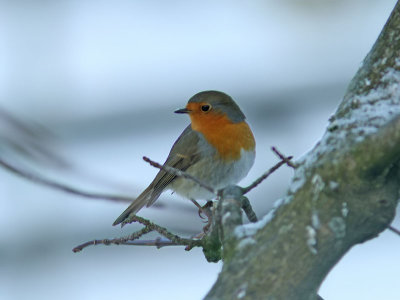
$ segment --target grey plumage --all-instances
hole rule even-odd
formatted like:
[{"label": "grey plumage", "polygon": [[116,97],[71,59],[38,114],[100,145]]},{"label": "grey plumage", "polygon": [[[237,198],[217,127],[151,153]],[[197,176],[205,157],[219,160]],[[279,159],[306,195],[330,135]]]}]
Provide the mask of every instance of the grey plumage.
[{"label": "grey plumage", "polygon": [[[200,92],[191,97],[188,102],[190,103],[193,102],[197,103],[200,102],[205,102],[211,104],[213,107],[214,111],[219,111],[222,113],[226,113],[230,120],[236,123],[241,122],[245,120],[245,116],[239,107],[232,98],[228,95],[222,92],[210,90],[211,91],[206,91]],[[222,108],[223,106],[223,112]]]},{"label": "grey plumage", "polygon": [[[170,166],[178,169],[184,171],[190,166],[198,161],[201,156],[199,152],[200,147],[196,147],[199,141],[199,133],[192,130],[190,125],[186,127],[186,128],[178,138],[174,144],[164,164],[168,164]],[[166,188],[176,177],[176,176],[163,170],[160,170],[152,182],[131,204],[115,221],[112,225],[116,225],[122,222],[131,214],[135,214],[146,205],[148,207],[152,205]],[[185,139],[185,145],[181,142]]]}]

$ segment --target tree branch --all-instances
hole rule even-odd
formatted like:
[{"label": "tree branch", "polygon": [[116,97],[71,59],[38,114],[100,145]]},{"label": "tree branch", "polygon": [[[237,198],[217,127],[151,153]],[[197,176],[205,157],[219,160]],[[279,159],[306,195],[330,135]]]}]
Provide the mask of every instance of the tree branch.
[{"label": "tree branch", "polygon": [[101,244],[106,245],[115,244],[117,245],[122,244],[126,245],[128,241],[133,241],[139,238],[143,235],[152,231],[152,229],[151,228],[146,226],[139,231],[136,232],[126,237],[109,239],[98,240],[94,240],[86,242],[72,249],[76,253],[81,251],[85,248],[92,245],[97,245]]},{"label": "tree branch", "polygon": [[[400,82],[400,2],[398,2],[379,38],[351,83],[345,96],[320,142],[296,164],[295,174],[286,196],[278,201],[274,209],[257,223],[237,226],[233,234],[229,235],[228,244],[224,245],[224,265],[215,284],[205,299],[317,299],[319,286],[332,268],[351,247],[374,237],[389,226],[394,216],[399,197],[400,165]],[[223,221],[221,230],[225,231]],[[228,218],[226,214],[220,218]],[[228,225],[228,233],[232,227]]]},{"label": "tree branch", "polygon": [[[186,249],[190,250],[194,247],[202,246],[200,240],[182,238],[172,233],[165,228],[153,223],[146,219],[135,215],[130,218],[129,222],[124,222],[125,224],[128,223],[137,222],[144,225],[144,228],[129,235],[124,237],[119,238],[96,240],[89,241],[82,244],[72,249],[74,253],[79,252],[85,248],[92,245],[108,245],[112,244],[119,245],[126,245],[155,246],[158,248],[165,246],[187,246]],[[146,234],[155,231],[162,235],[164,239],[159,237],[154,240],[148,241],[138,241],[139,238]]]},{"label": "tree branch", "polygon": [[152,231],[155,231],[167,238],[176,245],[182,245],[189,246],[194,244],[199,245],[201,245],[195,240],[182,238],[172,233],[165,228],[158,225],[144,218],[140,217],[136,215],[133,215],[128,219],[123,222],[124,225],[129,223],[136,222],[137,222],[147,227],[151,228]]},{"label": "tree branch", "polygon": [[279,152],[275,147],[272,147],[272,151],[276,153],[281,159],[282,160],[272,167],[266,172],[252,183],[252,184],[247,187],[243,188],[243,194],[247,193],[256,187],[266,179],[274,172],[280,167],[284,164],[286,164],[294,169],[295,167],[292,162],[289,161],[293,158],[292,156],[286,157]]},{"label": "tree branch", "polygon": [[[223,246],[225,260],[228,254],[226,245],[236,240],[233,236],[234,227],[242,223],[242,209],[244,210],[248,218],[252,222],[256,222],[257,218],[248,199],[243,195],[246,193],[264,180],[277,169],[284,164],[291,166],[290,157],[286,157],[274,147],[272,149],[282,160],[259,178],[248,188],[243,188],[236,186],[230,186],[218,192],[221,199],[217,203],[217,208],[212,211],[211,225],[208,231],[201,235],[202,239],[186,239],[172,233],[165,228],[137,215],[130,215],[122,224],[122,226],[133,222],[137,222],[145,226],[139,231],[135,232],[128,236],[120,238],[96,240],[86,242],[74,248],[73,251],[78,252],[91,245],[108,245],[112,244],[121,245],[154,246],[158,248],[165,246],[186,246],[186,250],[201,246],[208,262],[218,262],[222,257],[221,247]],[[183,177],[196,183],[214,193],[215,191],[196,178],[185,172],[171,167],[165,166],[153,161],[146,157],[142,158],[151,165],[157,168],[162,169],[176,176]],[[144,241],[139,239],[142,235],[156,231],[165,238],[158,237],[157,239]]]},{"label": "tree branch", "polygon": [[400,236],[400,230],[396,228],[392,227],[394,226],[389,226],[388,229],[394,233]]}]

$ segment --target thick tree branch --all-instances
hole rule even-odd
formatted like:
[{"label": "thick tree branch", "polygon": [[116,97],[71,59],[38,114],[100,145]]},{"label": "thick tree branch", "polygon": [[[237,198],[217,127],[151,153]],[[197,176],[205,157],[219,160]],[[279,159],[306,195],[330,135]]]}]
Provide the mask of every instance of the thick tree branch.
[{"label": "thick tree branch", "polygon": [[379,38],[351,83],[345,96],[320,142],[296,164],[295,174],[286,196],[277,202],[276,207],[258,223],[237,226],[235,235],[230,236],[222,271],[206,299],[318,299],[317,292],[320,285],[330,270],[351,247],[374,237],[389,226],[394,216],[399,197],[400,123],[400,1],[394,9]]}]

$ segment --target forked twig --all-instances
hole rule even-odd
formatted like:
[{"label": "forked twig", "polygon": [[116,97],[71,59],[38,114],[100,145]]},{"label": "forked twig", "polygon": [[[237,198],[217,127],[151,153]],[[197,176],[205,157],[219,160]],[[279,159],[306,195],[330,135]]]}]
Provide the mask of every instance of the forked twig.
[{"label": "forked twig", "polygon": [[139,231],[135,232],[128,236],[124,237],[111,239],[95,240],[89,241],[82,244],[72,249],[74,253],[82,251],[85,248],[92,245],[96,245],[101,244],[105,245],[116,244],[116,245],[123,244],[127,244],[129,240],[130,241],[133,241],[139,238],[143,235],[152,231],[150,227],[144,227]]},{"label": "forked twig", "polygon": [[287,157],[283,155],[283,154],[279,152],[275,146],[271,147],[272,151],[283,161],[289,166],[295,169],[298,167],[294,164],[294,163],[290,161],[293,157],[294,156],[291,156]]},{"label": "forked twig", "polygon": [[257,179],[250,185],[244,188],[243,189],[243,194],[245,194],[247,193],[256,187],[268,177],[275,171],[280,167],[285,164],[285,161],[281,161],[275,165]]},{"label": "forked twig", "polygon": [[145,226],[145,227],[149,227],[152,231],[155,231],[167,238],[171,241],[176,245],[189,245],[197,241],[198,240],[187,239],[179,237],[179,236],[172,233],[165,228],[154,223],[142,217],[140,217],[136,215],[130,215],[122,224],[124,225],[128,223],[137,222]]},{"label": "forked twig", "polygon": [[272,147],[272,151],[278,155],[281,160],[281,161],[276,164],[263,174],[250,185],[247,187],[243,188],[243,194],[247,193],[256,187],[274,172],[280,167],[285,164],[295,169],[295,165],[290,161],[293,157],[294,156],[289,156],[287,157],[280,153],[276,148],[277,147]]},{"label": "forked twig", "polygon": [[[130,235],[124,237],[111,239],[95,240],[90,241],[73,248],[73,252],[80,252],[85,248],[92,245],[100,245],[98,244],[109,245],[111,244],[120,245],[153,246],[160,248],[166,246],[186,246],[186,250],[190,250],[195,247],[201,246],[201,240],[188,239],[179,237],[179,236],[172,233],[165,228],[153,223],[146,219],[135,215],[131,215],[128,220],[124,222],[124,224],[128,223],[137,222],[145,226],[145,227],[140,230],[135,232]],[[137,240],[145,234],[156,231],[165,238],[159,237],[154,240]]]}]

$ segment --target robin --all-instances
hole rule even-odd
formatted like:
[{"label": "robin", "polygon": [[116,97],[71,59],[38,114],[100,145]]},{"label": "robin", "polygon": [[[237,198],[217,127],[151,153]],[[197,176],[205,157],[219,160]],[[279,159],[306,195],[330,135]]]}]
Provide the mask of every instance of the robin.
[{"label": "robin", "polygon": [[[217,190],[223,189],[231,184],[235,184],[247,175],[255,160],[255,139],[249,126],[245,121],[245,116],[231,97],[224,93],[217,91],[203,91],[193,96],[188,102],[185,108],[177,110],[174,113],[188,114],[192,122],[185,129],[174,144],[164,164],[171,167],[184,171]],[[193,201],[197,199],[211,199],[216,196],[191,180],[176,176],[161,169],[152,182],[130,205],[115,221],[113,225],[121,223],[131,214],[135,214],[144,206],[150,207],[159,197],[164,190],[173,190],[178,194]]]}]

